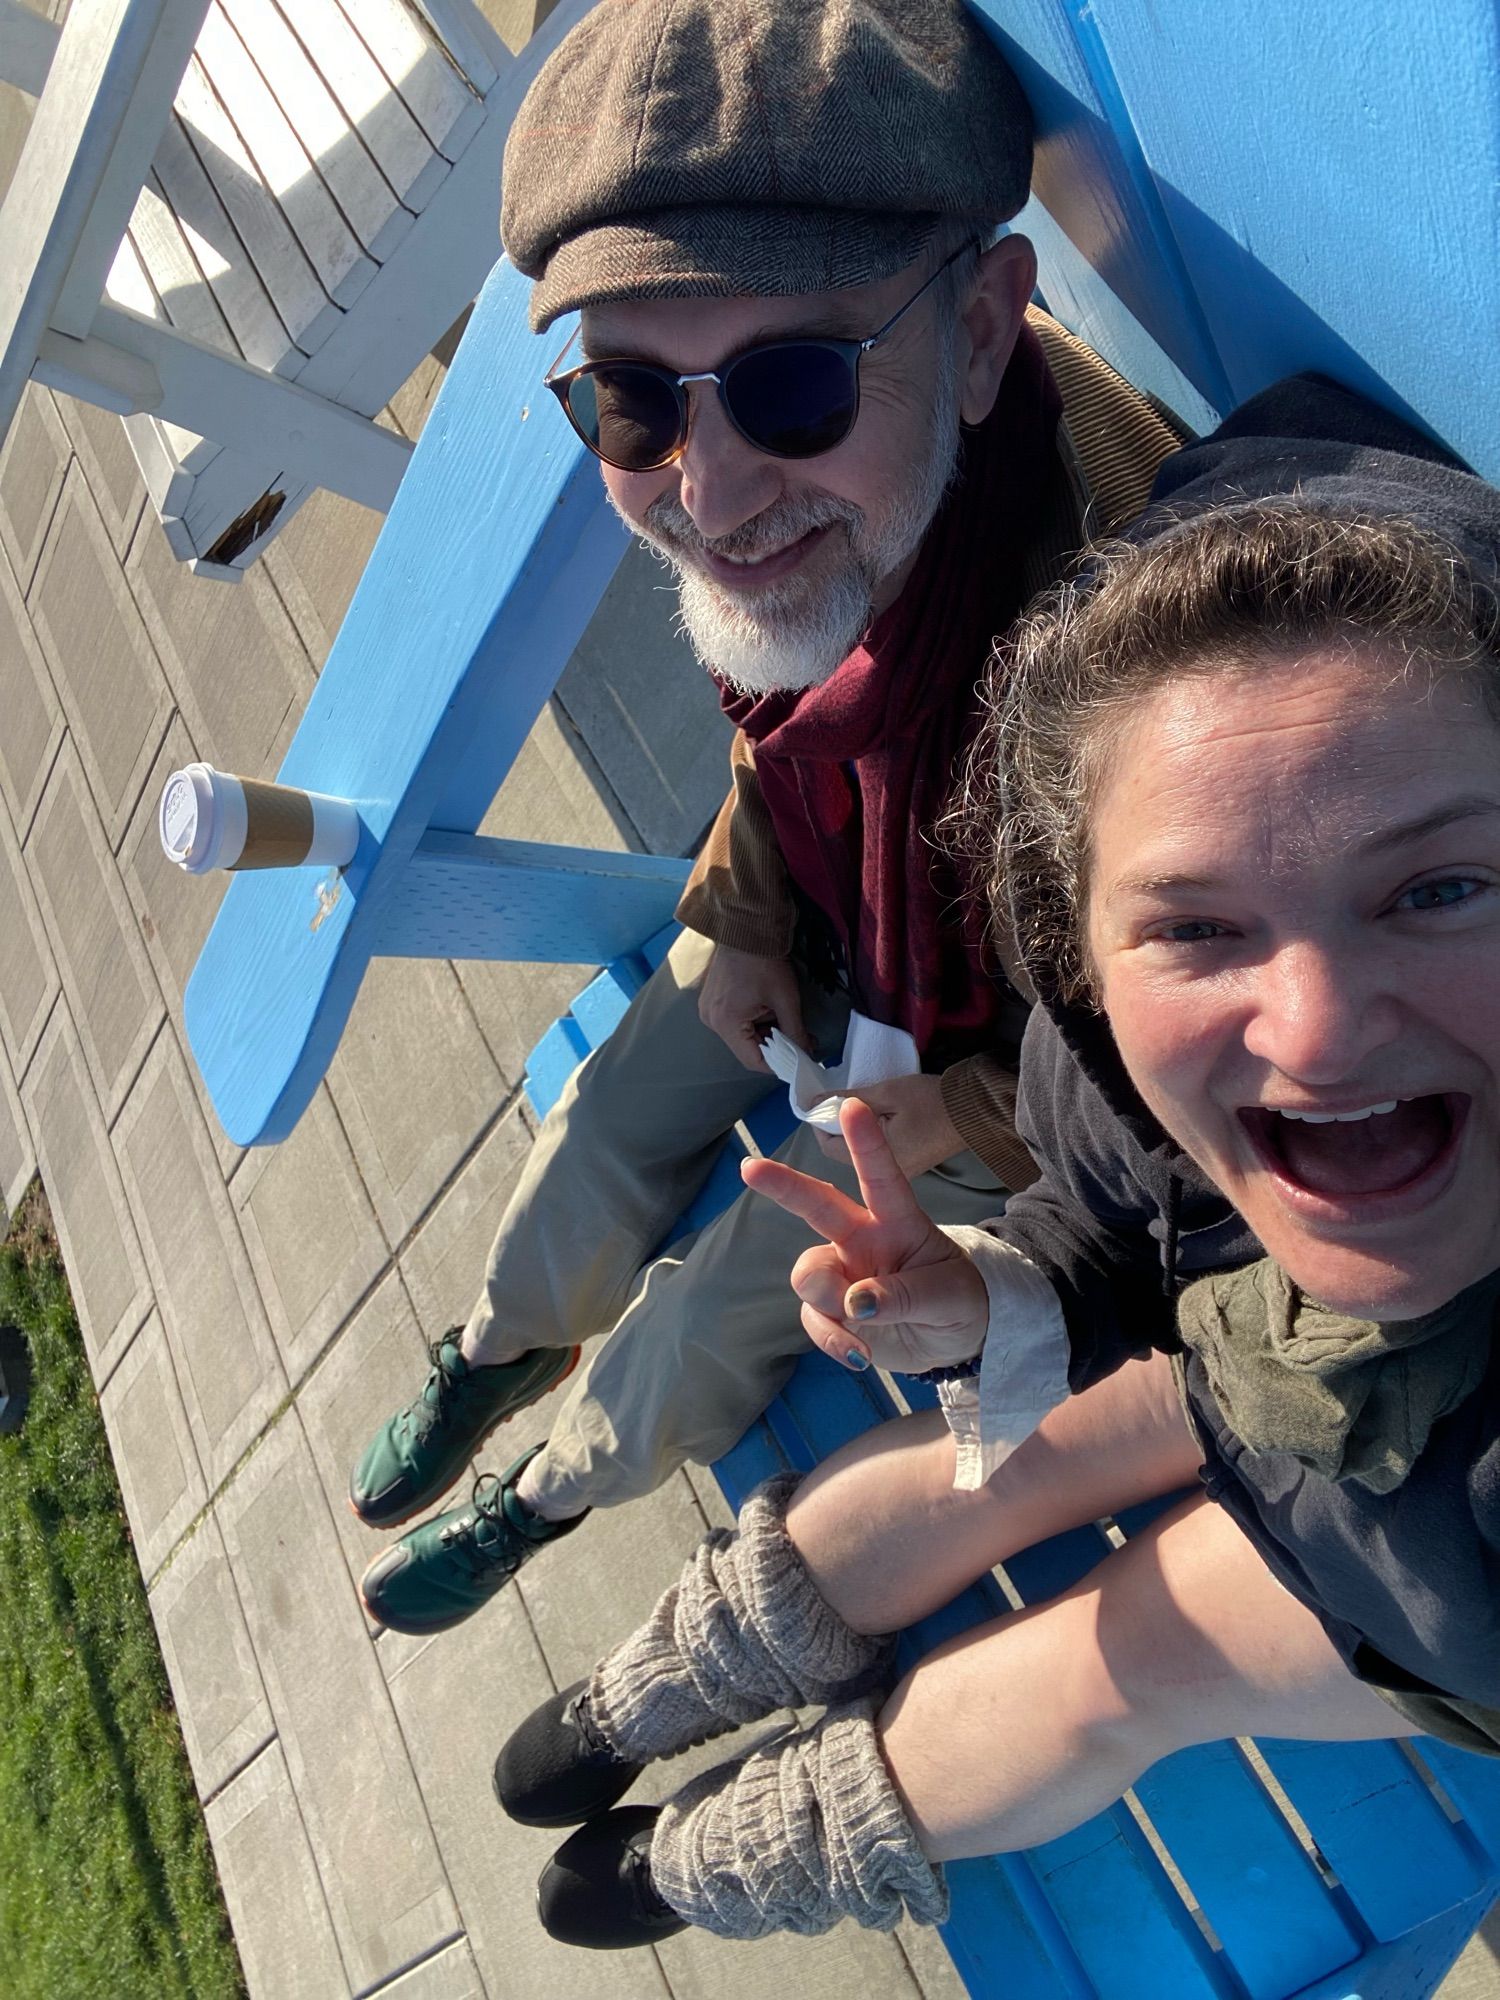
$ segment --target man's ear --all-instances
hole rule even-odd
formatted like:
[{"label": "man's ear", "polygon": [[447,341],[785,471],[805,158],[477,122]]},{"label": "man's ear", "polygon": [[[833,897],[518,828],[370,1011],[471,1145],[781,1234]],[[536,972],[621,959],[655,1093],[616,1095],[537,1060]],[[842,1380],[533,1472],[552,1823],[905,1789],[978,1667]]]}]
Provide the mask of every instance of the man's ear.
[{"label": "man's ear", "polygon": [[960,395],[960,417],[968,425],[980,424],[991,412],[1036,283],[1037,265],[1033,244],[1024,236],[1009,233],[981,254],[967,303],[959,317],[969,342]]}]

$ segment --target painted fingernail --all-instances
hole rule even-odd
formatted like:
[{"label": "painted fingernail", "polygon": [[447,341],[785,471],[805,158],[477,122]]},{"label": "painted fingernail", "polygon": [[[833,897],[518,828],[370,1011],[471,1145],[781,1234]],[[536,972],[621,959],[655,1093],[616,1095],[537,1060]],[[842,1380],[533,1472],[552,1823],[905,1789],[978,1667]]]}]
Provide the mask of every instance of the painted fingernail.
[{"label": "painted fingernail", "polygon": [[845,1366],[856,1372],[862,1372],[870,1367],[870,1355],[861,1349],[856,1347],[851,1347],[844,1356]]},{"label": "painted fingernail", "polygon": [[851,1316],[862,1319],[873,1317],[878,1309],[878,1298],[870,1291],[855,1291],[849,1296],[848,1307]]}]

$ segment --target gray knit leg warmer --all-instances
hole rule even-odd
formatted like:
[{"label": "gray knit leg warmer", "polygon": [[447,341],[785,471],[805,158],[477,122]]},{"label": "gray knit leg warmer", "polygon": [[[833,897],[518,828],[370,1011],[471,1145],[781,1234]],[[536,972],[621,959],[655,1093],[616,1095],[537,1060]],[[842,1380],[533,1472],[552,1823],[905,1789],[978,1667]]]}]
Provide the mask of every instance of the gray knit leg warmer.
[{"label": "gray knit leg warmer", "polygon": [[818,1935],[849,1916],[866,1928],[890,1930],[908,1913],[917,1922],[936,1924],[948,1916],[948,1893],[942,1870],[926,1860],[882,1759],[873,1723],[875,1702],[867,1697],[829,1711],[812,1729],[693,1780],[664,1809],[651,1838],[651,1880],[661,1896],[684,1920],[724,1937],[753,1940],[776,1930]]},{"label": "gray knit leg warmer", "polygon": [[767,1716],[781,1707],[827,1703],[881,1685],[894,1655],[893,1638],[861,1635],[846,1624],[821,1596],[786,1531],[784,1513],[799,1478],[785,1474],[756,1490],[742,1508],[737,1532],[715,1531],[706,1538],[642,1627],[605,1657],[588,1682],[587,1703],[589,1714],[616,1753],[637,1763],[672,1754],[727,1728]]}]

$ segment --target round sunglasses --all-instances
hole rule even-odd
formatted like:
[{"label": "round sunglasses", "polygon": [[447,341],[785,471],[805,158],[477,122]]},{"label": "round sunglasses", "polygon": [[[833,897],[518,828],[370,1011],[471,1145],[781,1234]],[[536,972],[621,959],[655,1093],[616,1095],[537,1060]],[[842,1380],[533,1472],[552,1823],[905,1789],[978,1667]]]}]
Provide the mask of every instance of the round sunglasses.
[{"label": "round sunglasses", "polygon": [[692,415],[686,385],[713,382],[728,421],[749,445],[776,458],[795,459],[814,457],[837,447],[852,432],[860,407],[859,365],[863,355],[883,340],[950,266],[978,244],[969,241],[947,258],[883,326],[866,339],[802,337],[751,346],[716,370],[681,375],[654,363],[624,357],[595,360],[545,378],[582,442],[605,463],[627,472],[646,472],[674,462],[686,447]]}]

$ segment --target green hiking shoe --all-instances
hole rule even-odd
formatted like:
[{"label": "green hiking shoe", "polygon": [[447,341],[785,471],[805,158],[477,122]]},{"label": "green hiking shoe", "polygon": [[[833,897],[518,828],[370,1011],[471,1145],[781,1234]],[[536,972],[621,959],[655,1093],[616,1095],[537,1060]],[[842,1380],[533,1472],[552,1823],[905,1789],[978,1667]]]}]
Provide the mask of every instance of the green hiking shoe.
[{"label": "green hiking shoe", "polygon": [[573,1370],[581,1348],[534,1348],[511,1363],[471,1366],[462,1355],[456,1327],[429,1348],[432,1370],[419,1396],[381,1427],[351,1475],[349,1501],[358,1518],[375,1528],[400,1525],[448,1490],[480,1444],[494,1428],[538,1400]]},{"label": "green hiking shoe", "polygon": [[359,1585],[367,1612],[379,1624],[413,1636],[441,1631],[461,1622],[494,1596],[539,1548],[572,1532],[586,1516],[582,1514],[558,1523],[548,1522],[521,1503],[514,1487],[523,1469],[543,1447],[538,1443],[517,1460],[503,1476],[479,1475],[468,1501],[414,1528],[372,1561]]}]

